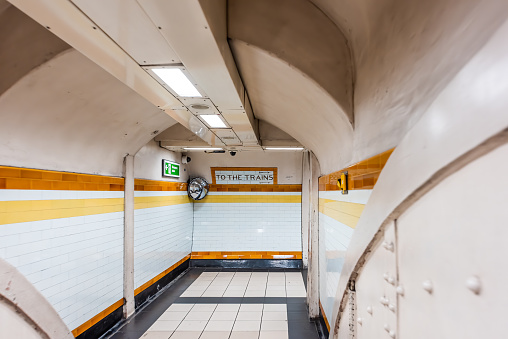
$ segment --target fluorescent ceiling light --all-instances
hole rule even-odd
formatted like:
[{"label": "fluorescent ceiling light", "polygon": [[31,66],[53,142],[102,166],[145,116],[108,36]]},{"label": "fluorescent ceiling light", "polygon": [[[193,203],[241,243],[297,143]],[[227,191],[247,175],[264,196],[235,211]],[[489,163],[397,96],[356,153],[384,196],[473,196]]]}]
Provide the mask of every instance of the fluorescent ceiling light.
[{"label": "fluorescent ceiling light", "polygon": [[219,115],[200,115],[200,118],[204,120],[211,128],[227,128],[226,124],[223,121],[220,117]]},{"label": "fluorescent ceiling light", "polygon": [[165,83],[180,97],[203,97],[199,92],[185,75],[180,68],[152,68],[152,71]]},{"label": "fluorescent ceiling light", "polygon": [[205,147],[184,147],[185,150],[194,150],[199,151],[203,150],[203,151],[224,150],[221,148]]},{"label": "fluorescent ceiling light", "polygon": [[301,150],[305,149],[302,147],[265,147],[265,150],[287,150],[292,151]]}]

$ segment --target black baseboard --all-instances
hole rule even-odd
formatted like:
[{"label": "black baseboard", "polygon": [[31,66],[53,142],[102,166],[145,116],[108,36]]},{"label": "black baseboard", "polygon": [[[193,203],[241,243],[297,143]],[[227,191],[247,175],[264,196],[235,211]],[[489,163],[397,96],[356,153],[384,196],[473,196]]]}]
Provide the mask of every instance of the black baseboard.
[{"label": "black baseboard", "polygon": [[78,339],[96,339],[100,337],[115,325],[122,320],[123,316],[123,305],[122,305],[97,323],[81,334],[76,337]]},{"label": "black baseboard", "polygon": [[173,270],[159,280],[135,296],[135,307],[136,309],[148,300],[153,297],[163,288],[171,282],[182,273],[189,268],[190,264],[190,258],[181,264]]},{"label": "black baseboard", "polygon": [[329,337],[329,331],[327,326],[323,315],[320,309],[319,316],[316,320],[315,318],[316,327],[318,331],[319,338],[322,339],[328,339]]},{"label": "black baseboard", "polygon": [[268,269],[303,269],[303,263],[301,259],[192,259],[190,263],[190,267],[219,268],[231,268]]}]

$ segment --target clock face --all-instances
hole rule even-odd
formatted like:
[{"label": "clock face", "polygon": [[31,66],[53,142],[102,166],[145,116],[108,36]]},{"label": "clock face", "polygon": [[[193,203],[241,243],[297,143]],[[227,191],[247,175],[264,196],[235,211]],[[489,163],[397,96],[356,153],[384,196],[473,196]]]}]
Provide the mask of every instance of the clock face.
[{"label": "clock face", "polygon": [[204,198],[207,194],[209,189],[209,185],[206,181],[205,179],[199,177],[197,178],[191,179],[188,186],[188,196],[193,199],[196,200],[200,200]]}]

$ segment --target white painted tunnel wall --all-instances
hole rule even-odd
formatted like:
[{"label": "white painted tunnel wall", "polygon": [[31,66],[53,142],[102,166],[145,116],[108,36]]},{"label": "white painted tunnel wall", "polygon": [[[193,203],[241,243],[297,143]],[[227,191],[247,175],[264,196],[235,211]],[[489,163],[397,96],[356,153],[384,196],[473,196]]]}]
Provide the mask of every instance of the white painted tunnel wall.
[{"label": "white painted tunnel wall", "polygon": [[[380,337],[381,318],[396,334],[397,338],[454,338],[503,337],[507,330],[504,320],[499,318],[501,306],[508,300],[505,288],[506,276],[498,270],[505,264],[500,260],[507,255],[501,240],[506,236],[503,223],[507,218],[505,192],[508,185],[505,177],[508,148],[505,144],[508,140],[506,129],[508,125],[508,101],[505,94],[508,89],[508,48],[504,42],[508,33],[508,23],[505,23],[475,57],[461,70],[397,147],[383,170],[353,235],[346,257],[335,299],[331,337],[345,338],[345,327],[349,324],[343,312],[338,319],[340,306],[346,307],[344,293],[350,277],[357,279],[358,309],[363,322],[357,334],[368,339],[371,332]],[[385,306],[381,307],[380,298],[385,295],[390,302],[394,300],[394,286],[384,281],[383,273],[393,274],[393,259],[381,259],[389,254],[378,246],[389,231],[394,219],[398,219],[398,266],[400,281],[406,293],[398,299],[396,324]],[[482,291],[478,296],[466,288],[466,278],[478,276],[482,283]],[[434,287],[433,294],[425,292],[421,284],[429,279]],[[365,313],[368,305],[375,307],[373,316]]]}]

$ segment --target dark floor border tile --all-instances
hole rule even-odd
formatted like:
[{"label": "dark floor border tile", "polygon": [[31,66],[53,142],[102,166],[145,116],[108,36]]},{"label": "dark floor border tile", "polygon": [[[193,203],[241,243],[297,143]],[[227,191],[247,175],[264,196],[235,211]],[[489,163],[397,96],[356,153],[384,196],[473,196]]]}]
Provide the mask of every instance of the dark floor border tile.
[{"label": "dark floor border tile", "polygon": [[282,270],[287,269],[302,269],[303,263],[301,259],[228,259],[224,260],[220,259],[192,259],[189,267],[215,267],[222,268],[224,272],[228,269],[268,269],[278,269]]}]

